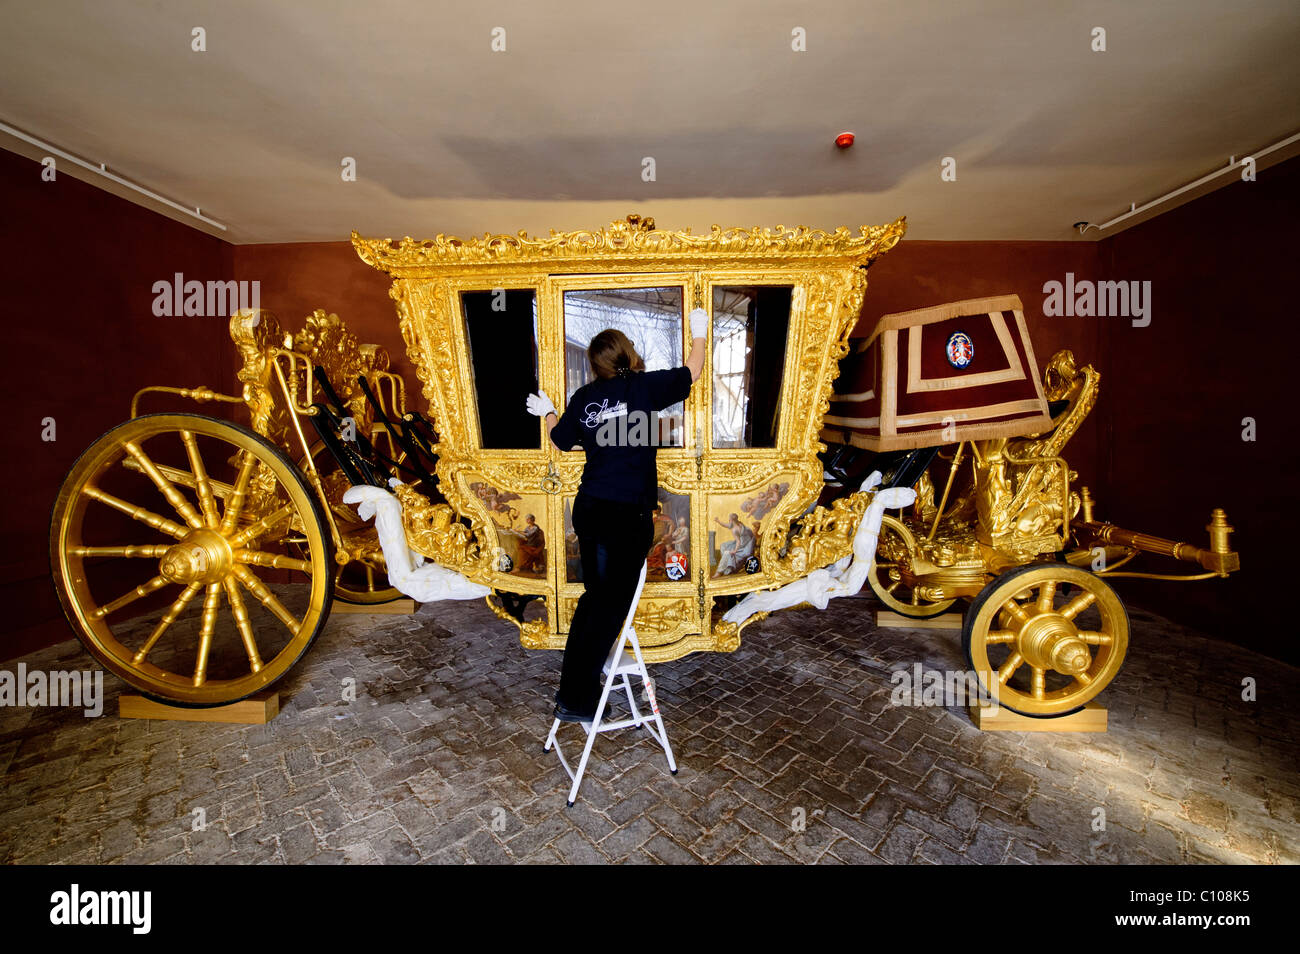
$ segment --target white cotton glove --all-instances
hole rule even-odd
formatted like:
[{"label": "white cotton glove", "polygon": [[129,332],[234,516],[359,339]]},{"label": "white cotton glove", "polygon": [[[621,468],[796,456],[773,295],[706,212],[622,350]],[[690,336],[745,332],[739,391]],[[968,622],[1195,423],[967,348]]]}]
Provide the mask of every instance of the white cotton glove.
[{"label": "white cotton glove", "polygon": [[528,412],[534,415],[544,418],[549,414],[556,413],[556,409],[553,403],[544,391],[540,390],[535,394],[529,394],[526,400],[526,404]]},{"label": "white cotton glove", "polygon": [[708,324],[708,314],[703,308],[696,308],[689,314],[689,320],[692,340],[706,337]]}]

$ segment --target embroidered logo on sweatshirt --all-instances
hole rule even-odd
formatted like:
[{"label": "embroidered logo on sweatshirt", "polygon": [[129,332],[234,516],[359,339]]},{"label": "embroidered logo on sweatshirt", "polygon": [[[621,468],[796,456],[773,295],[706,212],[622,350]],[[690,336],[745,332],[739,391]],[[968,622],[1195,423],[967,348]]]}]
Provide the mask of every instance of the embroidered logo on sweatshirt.
[{"label": "embroidered logo on sweatshirt", "polygon": [[584,409],[585,413],[582,419],[583,425],[589,428],[597,428],[604,420],[627,415],[627,404],[621,400],[611,408],[608,404],[608,398],[598,404],[594,402],[588,403]]}]

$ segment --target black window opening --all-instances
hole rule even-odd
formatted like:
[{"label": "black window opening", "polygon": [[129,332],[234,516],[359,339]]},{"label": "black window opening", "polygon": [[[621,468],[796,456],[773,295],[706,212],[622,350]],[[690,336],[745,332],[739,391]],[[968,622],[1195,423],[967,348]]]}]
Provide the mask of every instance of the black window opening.
[{"label": "black window opening", "polygon": [[481,445],[485,449],[537,449],[542,446],[538,418],[526,411],[527,395],[538,390],[538,369],[536,323],[536,298],[534,289],[496,289],[485,291],[462,292],[461,298],[472,371]]}]

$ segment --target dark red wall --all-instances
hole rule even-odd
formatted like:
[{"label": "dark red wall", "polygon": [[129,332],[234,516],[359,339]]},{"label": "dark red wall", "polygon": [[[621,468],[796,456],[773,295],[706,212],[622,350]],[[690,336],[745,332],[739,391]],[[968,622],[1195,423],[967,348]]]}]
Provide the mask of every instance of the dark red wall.
[{"label": "dark red wall", "polygon": [[349,242],[234,246],[233,252],[236,277],[240,280],[260,280],[262,307],[271,311],[286,329],[297,330],[305,317],[318,308],[337,314],[362,342],[382,344],[389,352],[395,370],[406,378],[410,405],[423,408],[425,403],[399,331],[395,305],[388,293],[391,283],[389,276],[363,263]]},{"label": "dark red wall", "polygon": [[[1099,515],[1114,522],[1204,546],[1211,507],[1225,507],[1244,569],[1229,579],[1192,583],[1127,582],[1120,585],[1121,596],[1205,631],[1290,661],[1298,661],[1294,624],[1282,620],[1300,525],[1294,497],[1300,462],[1294,421],[1300,364],[1294,338],[1296,322],[1296,228],[1300,218],[1300,158],[1260,171],[1257,181],[1235,183],[1099,243],[1102,268],[1108,278],[1152,281],[1152,321],[1141,329],[1124,320],[1096,319],[1103,332],[1102,396],[1095,414],[1103,424]],[[1243,441],[1243,420],[1249,416],[1257,421],[1256,441]]]},{"label": "dark red wall", "polygon": [[[220,280],[232,277],[231,245],[63,174],[50,183],[42,181],[40,163],[0,149],[0,196],[4,233],[0,262],[3,370],[0,393],[9,417],[2,453],[5,474],[0,539],[0,660],[69,637],[48,575],[48,524],[55,493],[76,457],[108,428],[128,418],[131,395],[146,384],[206,385],[229,392],[234,383],[234,364],[225,318],[155,318],[152,285],[181,271],[187,280]],[[42,419],[55,418],[56,441],[42,441]]]}]

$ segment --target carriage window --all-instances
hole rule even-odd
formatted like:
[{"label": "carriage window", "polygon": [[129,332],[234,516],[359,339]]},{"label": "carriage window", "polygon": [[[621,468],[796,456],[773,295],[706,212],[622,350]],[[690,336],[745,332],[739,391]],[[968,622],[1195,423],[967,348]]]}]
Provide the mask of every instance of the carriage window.
[{"label": "carriage window", "polygon": [[[566,291],[564,297],[564,332],[565,336],[566,404],[578,387],[595,379],[585,354],[592,338],[607,328],[615,328],[627,335],[649,372],[682,366],[682,341],[684,324],[683,288],[677,287]],[[683,446],[684,402],[679,402],[659,412],[658,446]]]},{"label": "carriage window", "polygon": [[484,449],[539,449],[541,439],[538,419],[527,411],[525,396],[538,389],[536,303],[534,289],[497,289],[462,293],[462,304],[473,376],[481,444]]},{"label": "carriage window", "polygon": [[792,294],[791,286],[755,286],[751,287],[715,287],[713,291],[713,322],[711,363],[713,371],[712,433],[714,448],[762,448],[775,446]]}]

